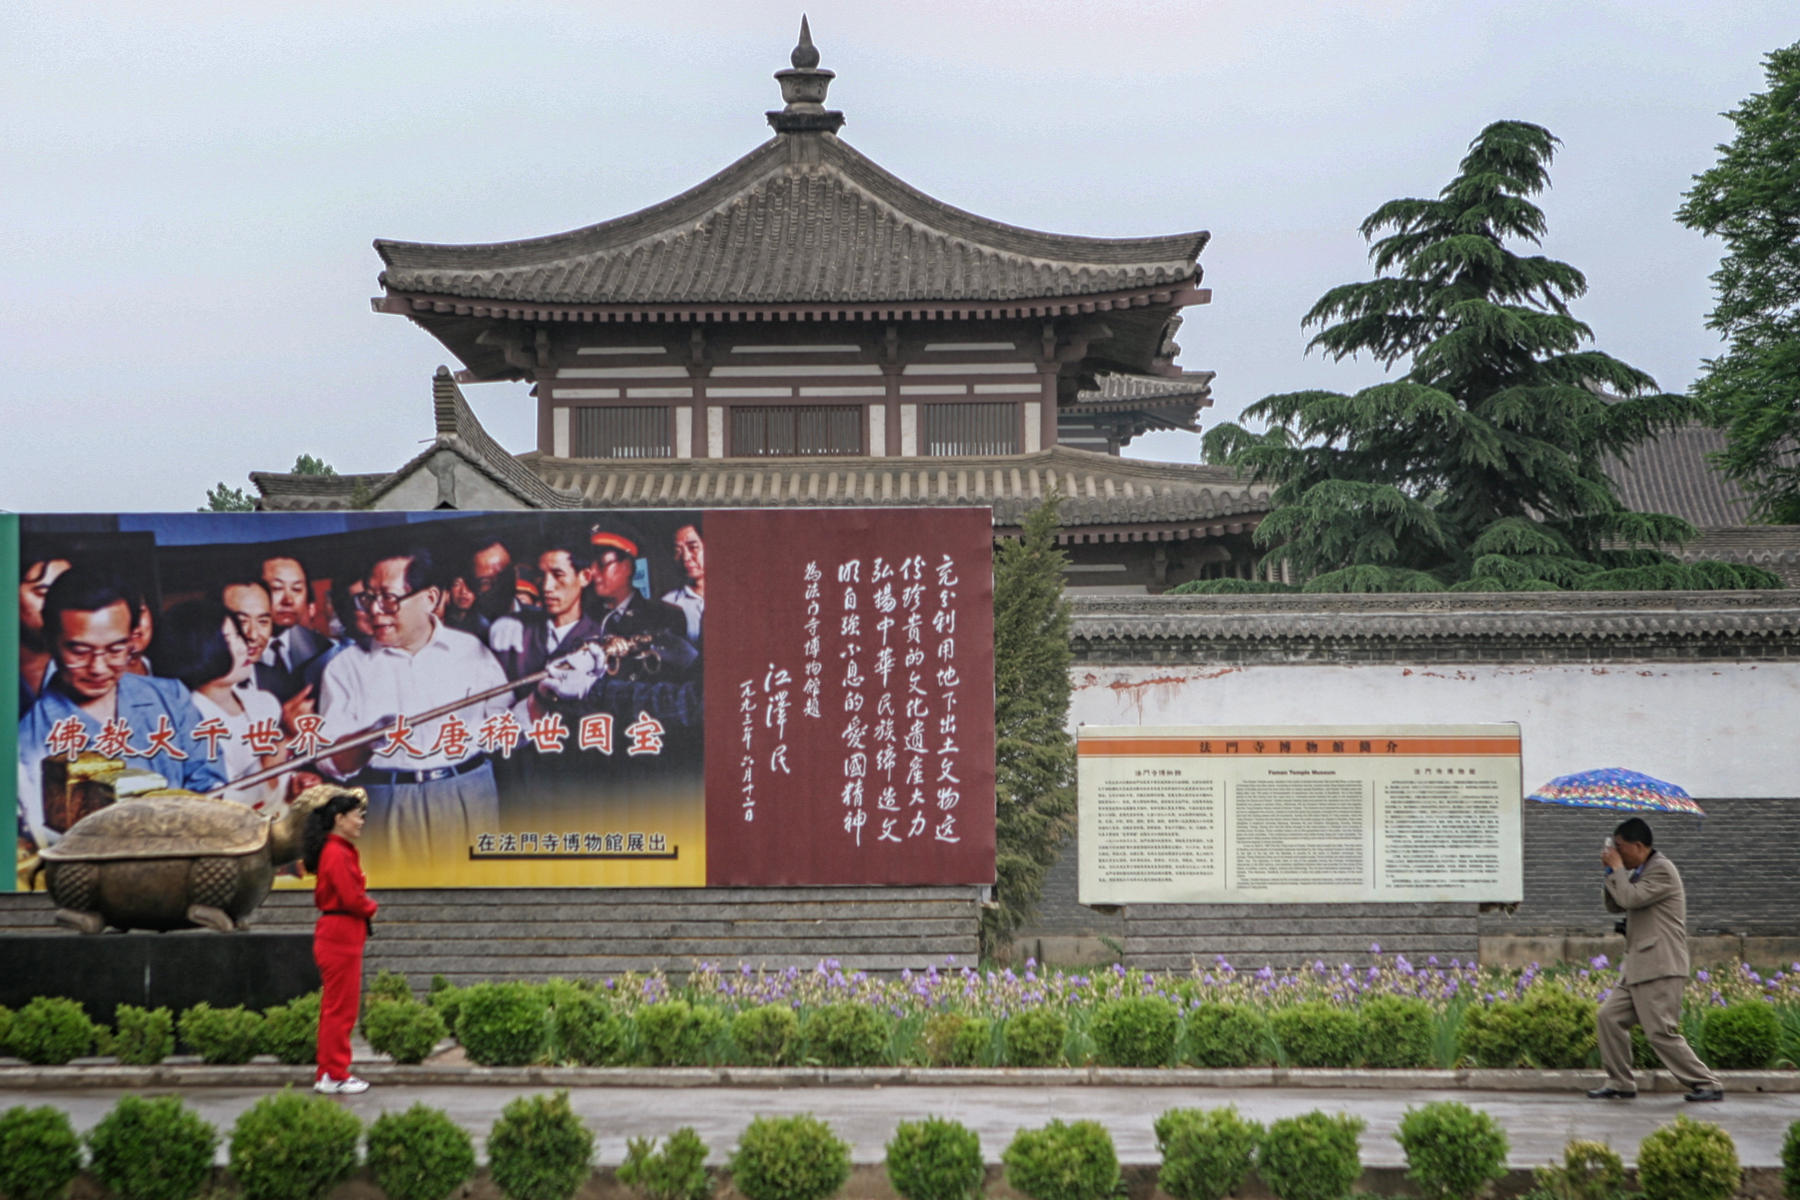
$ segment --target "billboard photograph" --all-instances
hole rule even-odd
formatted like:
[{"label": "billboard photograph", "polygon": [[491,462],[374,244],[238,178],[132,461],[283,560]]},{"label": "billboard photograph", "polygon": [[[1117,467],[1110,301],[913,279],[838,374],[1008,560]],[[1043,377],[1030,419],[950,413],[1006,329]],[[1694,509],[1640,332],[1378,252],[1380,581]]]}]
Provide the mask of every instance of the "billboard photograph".
[{"label": "billboard photograph", "polygon": [[15,711],[0,713],[17,767],[13,788],[21,869],[89,814],[125,798],[192,791],[276,817],[306,788],[326,781],[365,789],[371,802],[361,850],[372,881],[386,887],[722,886],[991,883],[994,839],[991,529],[986,509],[782,511],[716,509],[611,512],[22,515],[0,517],[0,551],[18,584],[19,606],[0,627],[0,649],[20,673]]}]

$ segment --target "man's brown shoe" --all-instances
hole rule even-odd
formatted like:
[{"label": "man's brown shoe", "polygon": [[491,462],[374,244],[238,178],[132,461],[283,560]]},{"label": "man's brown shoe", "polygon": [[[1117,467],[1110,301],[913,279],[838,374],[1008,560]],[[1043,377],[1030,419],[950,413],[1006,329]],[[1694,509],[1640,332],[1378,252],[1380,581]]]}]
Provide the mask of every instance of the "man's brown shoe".
[{"label": "man's brown shoe", "polygon": [[1586,1092],[1587,1097],[1592,1099],[1625,1100],[1636,1099],[1637,1091],[1627,1091],[1616,1089],[1609,1085]]}]

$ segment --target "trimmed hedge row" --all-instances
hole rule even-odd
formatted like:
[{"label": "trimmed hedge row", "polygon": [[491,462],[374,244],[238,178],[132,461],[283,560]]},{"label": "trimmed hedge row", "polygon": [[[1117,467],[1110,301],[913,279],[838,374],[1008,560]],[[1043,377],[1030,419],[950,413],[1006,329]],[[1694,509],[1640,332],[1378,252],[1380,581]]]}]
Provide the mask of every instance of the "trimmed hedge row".
[{"label": "trimmed hedge row", "polygon": [[[320,1200],[358,1167],[360,1142],[376,1184],[392,1200],[446,1200],[475,1175],[473,1140],[443,1112],[419,1104],[403,1113],[383,1113],[366,1129],[354,1112],[329,1098],[285,1090],[242,1112],[229,1135],[229,1169],[244,1200]],[[209,1189],[219,1133],[176,1098],[125,1097],[81,1140],[60,1109],[15,1107],[0,1114],[0,1192],[10,1200],[62,1200],[81,1168],[84,1141],[94,1177],[124,1200],[194,1200]],[[1345,1200],[1361,1177],[1360,1118],[1316,1111],[1260,1125],[1226,1108],[1168,1110],[1155,1120],[1162,1190],[1175,1200],[1221,1200],[1239,1191],[1253,1171],[1277,1200]],[[569,1200],[591,1176],[594,1140],[563,1092],[517,1098],[507,1105],[487,1136],[490,1175],[507,1200]],[[727,1161],[731,1184],[746,1200],[827,1200],[850,1175],[849,1146],[818,1118],[802,1115],[753,1118]],[[1473,1200],[1506,1173],[1507,1138],[1491,1117],[1454,1101],[1408,1110],[1394,1135],[1405,1151],[1410,1180],[1424,1200]],[[1017,1132],[1002,1154],[1007,1186],[1035,1200],[1102,1200],[1124,1189],[1111,1135],[1096,1121],[1053,1122]],[[1717,1126],[1680,1117],[1646,1136],[1638,1149],[1639,1185],[1647,1200],[1729,1200],[1742,1182],[1733,1139]],[[954,1120],[901,1122],[885,1150],[889,1182],[902,1200],[966,1200],[980,1193],[986,1171],[978,1136]],[[707,1200],[717,1183],[704,1165],[708,1150],[692,1128],[683,1127],[658,1148],[654,1140],[632,1139],[617,1180],[648,1200]],[[1561,1163],[1538,1170],[1536,1195],[1611,1200],[1622,1193],[1625,1175],[1619,1155],[1601,1143],[1571,1141]],[[1788,1129],[1783,1152],[1786,1195],[1800,1195],[1800,1121]]]}]

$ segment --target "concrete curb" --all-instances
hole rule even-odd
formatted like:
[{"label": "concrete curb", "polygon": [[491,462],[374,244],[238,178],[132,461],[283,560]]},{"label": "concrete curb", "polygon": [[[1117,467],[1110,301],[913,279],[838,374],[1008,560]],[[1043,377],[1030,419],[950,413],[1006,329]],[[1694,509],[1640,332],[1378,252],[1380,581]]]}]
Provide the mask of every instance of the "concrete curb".
[{"label": "concrete curb", "polygon": [[[1032,1087],[1129,1086],[1204,1089],[1293,1088],[1386,1090],[1547,1092],[1566,1093],[1600,1085],[1600,1072],[1479,1069],[1439,1070],[1219,1069],[1028,1068],[792,1068],[490,1067],[433,1064],[405,1065],[358,1060],[356,1071],[373,1082],[409,1086],[706,1088],[723,1086],[776,1088],[988,1085]],[[314,1068],[261,1062],[227,1067],[176,1060],[153,1066],[126,1066],[99,1059],[62,1066],[0,1065],[0,1091],[86,1088],[207,1087],[266,1088],[310,1084]],[[1800,1071],[1720,1071],[1727,1093],[1800,1093]],[[1687,1090],[1665,1071],[1639,1073],[1640,1091],[1678,1094]]]}]

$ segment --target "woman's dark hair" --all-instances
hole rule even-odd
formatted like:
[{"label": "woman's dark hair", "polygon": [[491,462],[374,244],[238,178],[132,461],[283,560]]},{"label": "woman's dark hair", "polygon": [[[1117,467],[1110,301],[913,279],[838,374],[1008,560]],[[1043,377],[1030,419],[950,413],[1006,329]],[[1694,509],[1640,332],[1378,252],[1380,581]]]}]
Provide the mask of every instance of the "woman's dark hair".
[{"label": "woman's dark hair", "polygon": [[334,829],[337,816],[357,809],[366,805],[366,800],[357,793],[344,791],[330,798],[309,813],[302,835],[302,860],[307,873],[316,874],[324,845]]},{"label": "woman's dark hair", "polygon": [[159,674],[179,680],[192,690],[228,675],[233,666],[233,656],[223,628],[230,615],[221,601],[207,598],[183,602],[166,613],[158,626],[152,658]]}]

